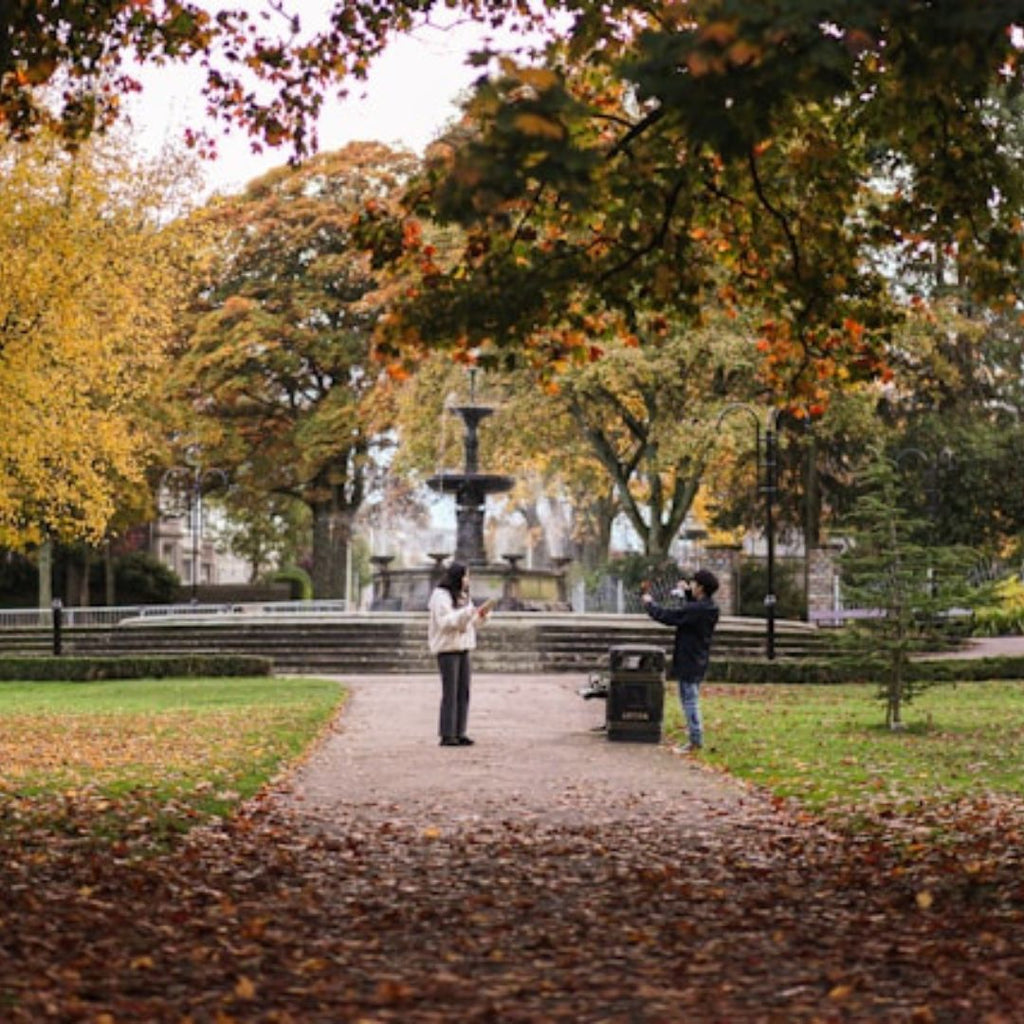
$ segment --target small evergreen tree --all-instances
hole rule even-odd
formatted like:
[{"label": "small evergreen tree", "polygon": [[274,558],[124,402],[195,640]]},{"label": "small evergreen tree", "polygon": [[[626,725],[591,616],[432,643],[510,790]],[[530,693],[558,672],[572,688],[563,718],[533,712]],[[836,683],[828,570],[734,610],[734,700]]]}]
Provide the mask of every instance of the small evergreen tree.
[{"label": "small evergreen tree", "polygon": [[975,599],[968,578],[969,569],[979,560],[976,552],[964,546],[923,545],[910,539],[929,535],[920,522],[909,515],[899,501],[899,478],[893,465],[882,453],[875,451],[863,474],[860,492],[846,522],[850,545],[841,558],[842,585],[845,604],[871,613],[852,624],[847,635],[862,651],[865,647],[882,660],[879,696],[886,704],[886,725],[892,730],[902,729],[902,709],[925,684],[911,679],[907,670],[912,653],[928,650],[947,642],[952,610],[965,607]]}]

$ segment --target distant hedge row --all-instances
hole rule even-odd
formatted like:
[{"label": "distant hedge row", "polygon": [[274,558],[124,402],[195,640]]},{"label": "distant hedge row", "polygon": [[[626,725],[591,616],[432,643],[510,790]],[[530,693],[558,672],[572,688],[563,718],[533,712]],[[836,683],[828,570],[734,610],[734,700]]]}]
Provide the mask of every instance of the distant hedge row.
[{"label": "distant hedge row", "polygon": [[[836,657],[827,660],[807,659],[776,659],[712,660],[708,676],[708,682],[744,683],[831,684],[854,682],[880,682],[887,670],[887,662],[876,658],[855,659]],[[1024,679],[1024,656],[1004,656],[973,659],[934,659],[912,661],[907,669],[908,678],[916,682],[962,682],[996,679]]]},{"label": "distant hedge row", "polygon": [[0,658],[0,681],[63,681],[82,682],[102,680],[189,677],[270,676],[274,670],[271,658],[248,655],[189,654],[185,655],[116,656],[99,657],[56,657],[22,656]]}]

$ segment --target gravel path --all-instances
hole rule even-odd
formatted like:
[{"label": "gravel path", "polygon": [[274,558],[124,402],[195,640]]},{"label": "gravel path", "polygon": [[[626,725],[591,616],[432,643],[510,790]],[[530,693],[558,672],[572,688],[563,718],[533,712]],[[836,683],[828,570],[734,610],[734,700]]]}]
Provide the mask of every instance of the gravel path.
[{"label": "gravel path", "polygon": [[609,741],[601,730],[606,709],[603,700],[584,701],[576,692],[585,682],[583,675],[477,675],[473,682],[469,732],[477,742],[473,747],[440,748],[436,731],[440,686],[434,675],[378,676],[344,681],[353,693],[334,731],[292,780],[290,798],[305,814],[325,825],[355,818],[446,828],[473,823],[530,820],[545,824],[578,825],[682,814],[699,828],[735,810],[752,796],[744,786],[671,751],[667,744]]}]

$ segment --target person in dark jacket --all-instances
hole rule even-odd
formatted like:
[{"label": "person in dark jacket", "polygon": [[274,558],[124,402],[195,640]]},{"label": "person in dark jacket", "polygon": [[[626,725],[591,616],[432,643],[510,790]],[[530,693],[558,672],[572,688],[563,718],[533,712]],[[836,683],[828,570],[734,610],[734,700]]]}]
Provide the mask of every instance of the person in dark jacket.
[{"label": "person in dark jacket", "polygon": [[717,578],[712,572],[702,569],[697,571],[688,586],[683,580],[683,604],[679,606],[658,605],[648,591],[643,593],[642,601],[647,614],[656,621],[676,628],[672,662],[670,668],[671,675],[678,681],[679,695],[687,726],[689,743],[676,749],[690,754],[703,746],[704,735],[699,703],[699,689],[707,670],[712,637],[719,618],[719,609],[712,598],[719,586]]}]

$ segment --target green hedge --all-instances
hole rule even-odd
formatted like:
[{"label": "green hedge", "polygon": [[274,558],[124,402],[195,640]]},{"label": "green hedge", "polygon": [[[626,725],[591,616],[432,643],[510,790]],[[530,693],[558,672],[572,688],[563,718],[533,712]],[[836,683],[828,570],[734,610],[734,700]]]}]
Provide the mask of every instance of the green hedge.
[{"label": "green hedge", "polygon": [[268,676],[273,672],[272,658],[244,655],[194,654],[190,655],[167,655],[108,657],[55,657],[25,656],[0,658],[0,681],[65,681],[78,682],[114,679],[193,677]]},{"label": "green hedge", "polygon": [[[860,658],[837,657],[826,660],[804,659],[775,659],[712,660],[707,678],[709,682],[754,684],[767,683],[808,684],[826,684],[856,682],[879,682],[887,670],[886,662],[877,658]],[[991,679],[1024,679],[1024,656],[1006,656],[971,659],[929,659],[912,661],[908,667],[908,679],[919,682],[942,682],[975,681]]]},{"label": "green hedge", "polygon": [[313,599],[314,593],[312,580],[308,572],[298,566],[287,566],[272,573],[266,577],[268,583],[288,583],[290,587],[290,596],[292,600],[299,600],[308,601]]}]

